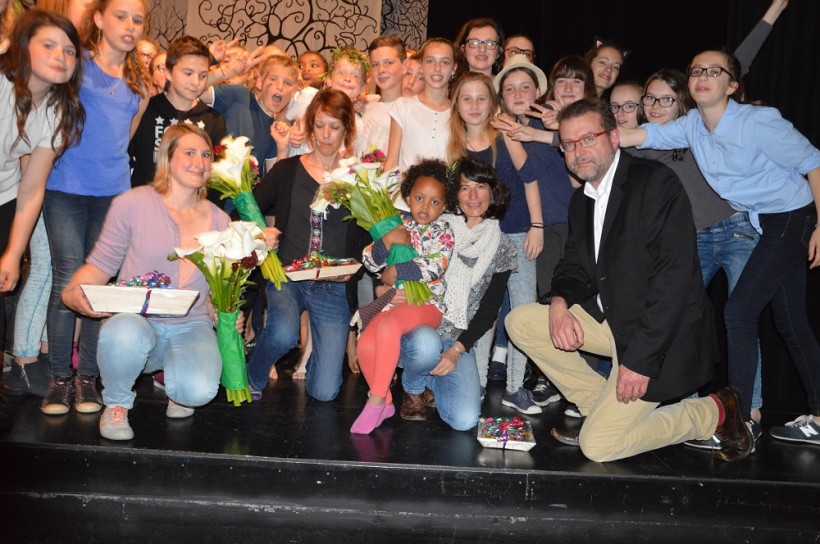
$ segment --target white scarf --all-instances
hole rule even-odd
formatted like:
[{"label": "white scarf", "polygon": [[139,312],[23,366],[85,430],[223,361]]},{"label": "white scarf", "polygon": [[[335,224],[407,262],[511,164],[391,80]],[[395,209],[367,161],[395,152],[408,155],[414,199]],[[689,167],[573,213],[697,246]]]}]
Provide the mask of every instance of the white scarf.
[{"label": "white scarf", "polygon": [[[447,312],[446,318],[459,329],[467,330],[467,311],[472,290],[482,277],[494,259],[501,239],[501,231],[497,219],[487,219],[472,228],[467,227],[464,216],[448,215],[444,217],[450,225],[454,234],[454,250],[445,275],[446,286],[445,301]],[[466,263],[465,259],[473,264]]]}]

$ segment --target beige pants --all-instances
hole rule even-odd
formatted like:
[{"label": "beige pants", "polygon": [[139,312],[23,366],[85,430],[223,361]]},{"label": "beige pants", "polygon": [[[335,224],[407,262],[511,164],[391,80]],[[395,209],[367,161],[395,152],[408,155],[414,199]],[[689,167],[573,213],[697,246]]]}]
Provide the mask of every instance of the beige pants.
[{"label": "beige pants", "polygon": [[604,462],[628,457],[692,439],[706,439],[712,436],[717,425],[718,411],[716,403],[709,397],[687,400],[661,407],[656,403],[639,400],[625,404],[617,401],[618,360],[612,333],[607,323],[599,323],[577,304],[569,310],[579,321],[584,332],[584,342],[582,349],[596,355],[613,357],[613,369],[607,380],[590,368],[578,352],[567,352],[555,348],[549,335],[549,306],[538,304],[527,304],[515,308],[506,319],[507,332],[512,341],[536,363],[569,401],[577,405],[581,414],[586,417],[580,433],[580,446],[585,456],[594,461]]}]

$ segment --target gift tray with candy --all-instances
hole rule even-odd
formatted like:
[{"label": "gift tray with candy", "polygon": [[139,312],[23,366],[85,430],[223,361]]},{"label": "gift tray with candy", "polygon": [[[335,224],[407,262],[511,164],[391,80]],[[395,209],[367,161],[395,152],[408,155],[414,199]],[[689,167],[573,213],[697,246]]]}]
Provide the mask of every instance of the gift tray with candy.
[{"label": "gift tray with candy", "polygon": [[199,295],[198,291],[173,288],[167,275],[154,271],[129,280],[120,280],[116,284],[106,285],[80,285],[94,312],[115,313],[137,313],[142,315],[185,316]]},{"label": "gift tray with candy", "polygon": [[509,417],[481,418],[479,420],[477,437],[479,442],[485,447],[526,451],[530,450],[536,444],[530,422],[525,420],[518,416]]},{"label": "gift tray with candy", "polygon": [[312,253],[300,259],[296,259],[289,265],[285,267],[285,271],[289,279],[293,281],[315,280],[353,274],[357,272],[362,265],[354,259],[338,259],[326,256],[321,253]]}]

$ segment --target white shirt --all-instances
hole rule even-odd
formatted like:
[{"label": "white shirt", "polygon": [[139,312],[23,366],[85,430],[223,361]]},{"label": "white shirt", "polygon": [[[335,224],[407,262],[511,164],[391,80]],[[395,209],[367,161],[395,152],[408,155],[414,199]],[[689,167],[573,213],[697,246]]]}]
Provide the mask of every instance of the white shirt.
[{"label": "white shirt", "polygon": [[[595,201],[593,221],[594,231],[594,240],[595,258],[597,262],[604,223],[614,177],[619,162],[620,154],[620,150],[618,149],[608,170],[601,180],[596,190],[590,183],[585,183],[584,188],[584,194]],[[599,294],[596,301],[602,312],[604,311]]]}]

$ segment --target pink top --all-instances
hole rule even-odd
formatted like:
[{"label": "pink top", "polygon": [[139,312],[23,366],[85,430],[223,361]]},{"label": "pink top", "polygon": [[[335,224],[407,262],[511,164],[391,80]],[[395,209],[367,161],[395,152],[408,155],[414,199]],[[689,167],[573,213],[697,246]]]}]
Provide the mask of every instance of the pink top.
[{"label": "pink top", "polygon": [[[183,317],[149,319],[162,319],[166,323],[171,321],[182,322],[209,320],[205,304],[209,291],[207,281],[197,268],[183,280],[180,274],[182,260],[168,261],[167,257],[175,247],[191,246],[191,241],[181,241],[178,227],[168,212],[159,194],[151,186],[140,186],[118,196],[113,200],[105,220],[100,237],[86,261],[113,277],[127,280],[156,270],[169,276],[174,287],[199,291],[200,295],[188,314]],[[211,212],[211,230],[224,230],[230,222],[229,216],[210,202]]]}]

